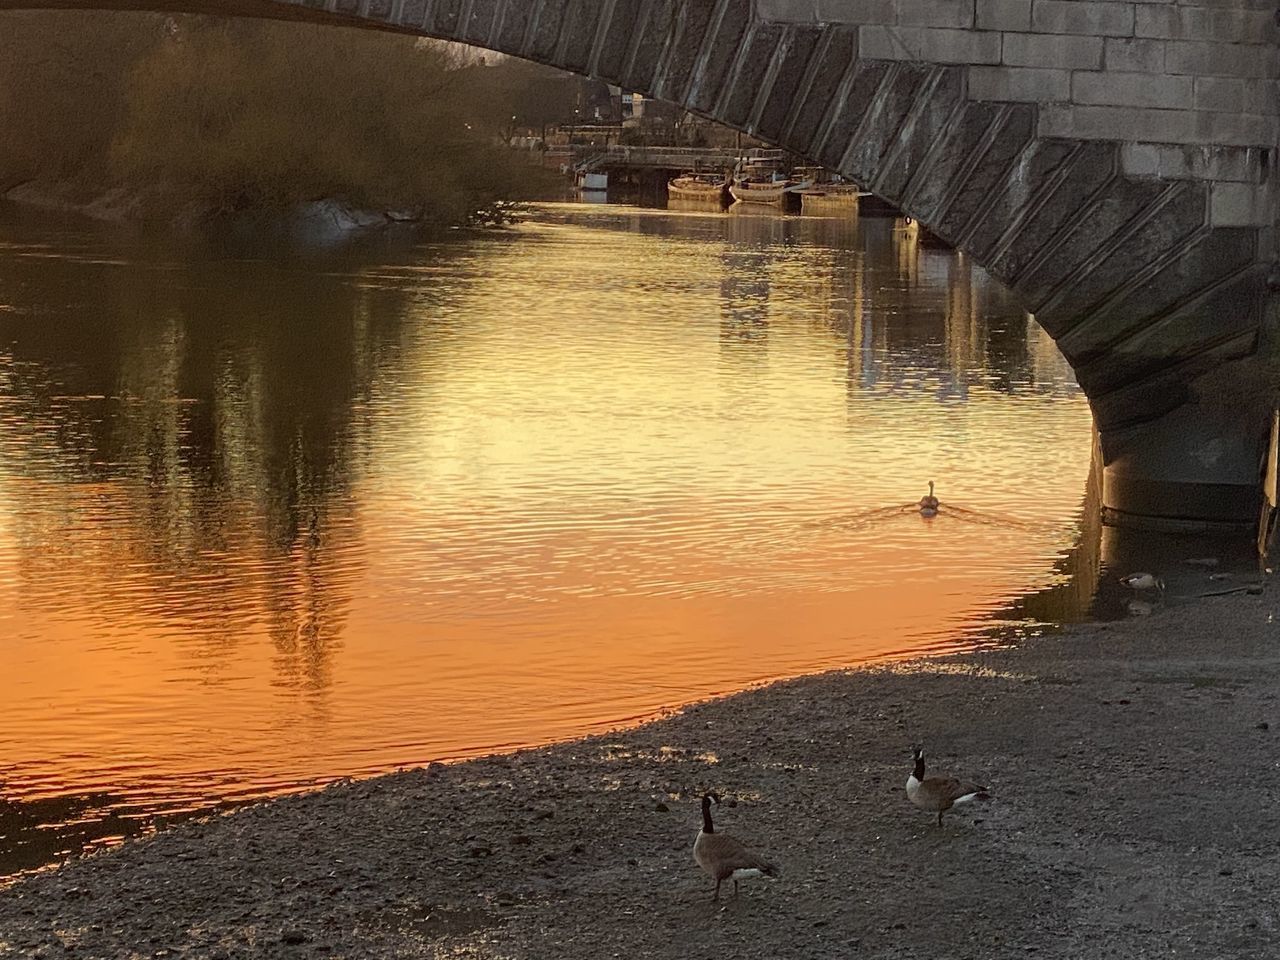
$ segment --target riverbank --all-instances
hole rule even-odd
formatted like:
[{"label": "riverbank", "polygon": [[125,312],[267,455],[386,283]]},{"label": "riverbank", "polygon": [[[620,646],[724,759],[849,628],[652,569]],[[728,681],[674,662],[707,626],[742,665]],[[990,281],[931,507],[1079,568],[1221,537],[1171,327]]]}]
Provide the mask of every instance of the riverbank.
[{"label": "riverbank", "polygon": [[[98,191],[78,184],[33,180],[6,187],[0,184],[0,200],[36,211],[45,211],[178,236],[207,235],[215,232],[234,235],[238,231],[255,234],[267,233],[300,242],[327,244],[386,229],[410,229],[426,232],[447,230],[450,224],[420,221],[400,212],[363,209],[334,198],[294,203],[283,209],[250,209],[229,214],[210,205],[182,199],[178,189],[157,184],[144,189],[112,188]],[[523,205],[512,203],[496,203],[476,213],[473,225],[500,225],[517,219]]]},{"label": "riverbank", "polygon": [[[1277,742],[1280,731],[1280,648],[1273,619],[1280,591],[1207,600],[1120,624],[1084,626],[1009,648],[789,681],[697,706],[640,728],[517,754],[349,783],[194,823],[22,882],[0,894],[0,956],[369,957],[833,957],[1272,957],[1280,943]],[[726,796],[717,825],[755,843],[782,866],[779,882],[745,884],[740,899],[711,903],[711,885],[690,860],[699,794],[713,787]],[[990,783],[994,800],[948,817],[942,829],[904,800],[909,746],[917,741],[941,769]]]}]

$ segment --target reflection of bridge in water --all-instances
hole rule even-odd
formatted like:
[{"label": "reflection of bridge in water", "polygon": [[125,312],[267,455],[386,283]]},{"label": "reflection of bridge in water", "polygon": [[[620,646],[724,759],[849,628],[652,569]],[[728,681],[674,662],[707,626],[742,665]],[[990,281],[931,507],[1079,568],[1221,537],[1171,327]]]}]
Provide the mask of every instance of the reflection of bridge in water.
[{"label": "reflection of bridge in water", "polygon": [[[812,322],[838,336],[846,353],[849,396],[916,390],[923,379],[939,400],[966,401],[974,384],[995,392],[1064,395],[1078,391],[1070,367],[1045,332],[1018,310],[997,306],[1007,299],[999,285],[965,256],[923,248],[913,225],[882,218],[832,217],[790,217],[768,207],[736,206],[723,214],[668,217],[641,215],[634,219],[636,229],[726,242],[719,254],[722,343],[767,346],[774,293],[783,293],[782,302],[796,301],[785,292],[805,289],[804,301],[821,305]],[[826,249],[827,268],[815,276],[811,259],[814,245]],[[802,242],[809,253],[802,270],[790,246]]]}]

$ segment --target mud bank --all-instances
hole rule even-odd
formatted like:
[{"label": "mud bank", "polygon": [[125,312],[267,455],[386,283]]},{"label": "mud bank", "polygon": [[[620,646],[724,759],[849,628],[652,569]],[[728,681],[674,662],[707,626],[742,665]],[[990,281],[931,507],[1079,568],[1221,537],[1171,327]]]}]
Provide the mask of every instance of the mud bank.
[{"label": "mud bank", "polygon": [[[785,682],[701,705],[640,728],[536,750],[341,785],[184,826],[24,881],[0,893],[0,957],[333,957],[684,958],[869,956],[891,958],[1274,957],[1280,949],[1280,767],[1280,626],[1272,621],[1280,590],[1265,594],[1208,600],[1123,624],[1086,626],[1009,648]],[[690,857],[700,794],[713,787],[726,796],[717,823],[775,858],[784,873],[778,882],[745,884],[740,899],[717,902]],[[937,767],[990,784],[995,799],[950,816],[940,829],[902,793],[914,742],[923,742]]]}]

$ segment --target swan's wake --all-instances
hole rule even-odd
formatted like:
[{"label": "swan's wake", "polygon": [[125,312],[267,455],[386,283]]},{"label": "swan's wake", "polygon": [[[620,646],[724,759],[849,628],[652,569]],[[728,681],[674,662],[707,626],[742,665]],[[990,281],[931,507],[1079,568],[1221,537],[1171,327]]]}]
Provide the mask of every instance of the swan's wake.
[{"label": "swan's wake", "polygon": [[831,527],[846,530],[856,530],[876,526],[909,515],[921,516],[927,519],[950,518],[968,523],[1029,531],[1043,531],[1047,525],[998,514],[989,514],[948,503],[941,503],[935,508],[922,508],[919,501],[886,507],[883,507],[831,519],[812,522],[809,526]]}]

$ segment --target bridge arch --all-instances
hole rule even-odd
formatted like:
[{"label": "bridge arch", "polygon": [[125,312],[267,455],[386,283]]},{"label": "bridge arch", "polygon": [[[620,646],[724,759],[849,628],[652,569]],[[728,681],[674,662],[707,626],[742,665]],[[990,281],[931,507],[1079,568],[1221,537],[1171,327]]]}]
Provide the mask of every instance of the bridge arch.
[{"label": "bridge arch", "polygon": [[[589,76],[673,103],[812,159],[881,195],[966,253],[1014,292],[1057,342],[1091,403],[1106,465],[1103,500],[1114,520],[1239,521],[1255,517],[1265,405],[1256,399],[1266,369],[1258,345],[1279,311],[1267,285],[1270,233],[1257,217],[1220,216],[1223,192],[1211,176],[1165,175],[1158,165],[1141,168],[1141,144],[1074,133],[1048,92],[1043,99],[1015,87],[1023,68],[992,67],[990,44],[1010,34],[974,22],[971,3],[969,30],[822,21],[822,10],[842,8],[831,0],[0,0],[0,9],[43,7],[140,9],[344,24],[462,42]],[[1255,158],[1265,174],[1275,157],[1262,150]],[[1033,38],[1028,17],[1015,36]]]}]

